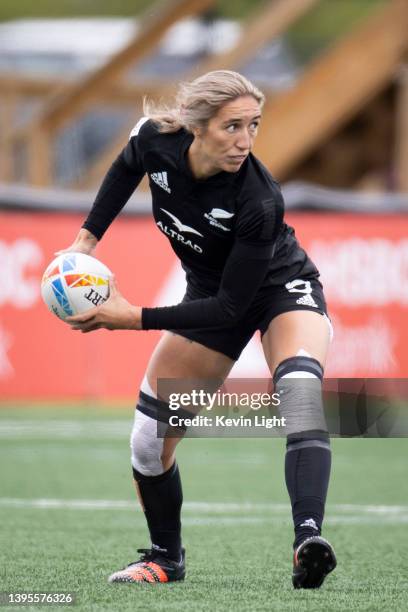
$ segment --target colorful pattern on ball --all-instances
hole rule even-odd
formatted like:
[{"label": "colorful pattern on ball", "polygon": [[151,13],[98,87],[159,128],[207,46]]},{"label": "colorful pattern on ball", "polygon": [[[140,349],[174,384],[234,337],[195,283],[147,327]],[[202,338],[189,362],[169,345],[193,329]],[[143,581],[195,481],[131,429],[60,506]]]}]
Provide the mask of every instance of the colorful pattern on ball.
[{"label": "colorful pattern on ball", "polygon": [[71,274],[64,277],[68,287],[83,286],[108,285],[109,283],[108,279],[91,275],[77,274]]},{"label": "colorful pattern on ball", "polygon": [[52,288],[55,296],[64,311],[68,316],[72,316],[74,314],[71,308],[63,286],[60,278],[57,278],[52,281]]},{"label": "colorful pattern on ball", "polygon": [[41,294],[50,311],[64,321],[67,317],[83,313],[96,306],[100,306],[109,297],[109,280],[112,275],[111,271],[101,262],[95,258],[86,254],[77,252],[71,252],[62,254],[49,264],[44,273],[41,286]]},{"label": "colorful pattern on ball", "polygon": [[64,273],[74,269],[76,264],[76,258],[75,254],[70,254],[65,257],[62,264],[62,272]]}]

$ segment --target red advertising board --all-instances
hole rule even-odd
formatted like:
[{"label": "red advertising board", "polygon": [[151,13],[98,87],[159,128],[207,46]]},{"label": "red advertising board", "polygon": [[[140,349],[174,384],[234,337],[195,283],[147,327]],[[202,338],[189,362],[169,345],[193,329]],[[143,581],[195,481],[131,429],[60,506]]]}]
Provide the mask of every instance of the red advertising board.
[{"label": "red advertising board", "polygon": [[[160,336],[160,332],[100,331],[84,335],[75,332],[48,312],[40,298],[40,279],[45,268],[53,258],[55,251],[70,245],[82,222],[82,215],[41,213],[2,213],[0,220],[0,399],[76,399],[131,400],[135,398],[151,351]],[[287,221],[294,226],[301,242],[320,269],[335,333],[326,373],[334,377],[408,377],[408,217],[401,215],[366,215],[319,213],[299,213],[287,215]],[[183,274],[166,240],[151,219],[122,217],[115,222],[99,246],[96,255],[114,271],[121,291],[132,303],[143,305],[172,304],[179,302],[184,286]],[[247,347],[231,376],[266,376],[267,372],[260,345],[257,338]]]}]

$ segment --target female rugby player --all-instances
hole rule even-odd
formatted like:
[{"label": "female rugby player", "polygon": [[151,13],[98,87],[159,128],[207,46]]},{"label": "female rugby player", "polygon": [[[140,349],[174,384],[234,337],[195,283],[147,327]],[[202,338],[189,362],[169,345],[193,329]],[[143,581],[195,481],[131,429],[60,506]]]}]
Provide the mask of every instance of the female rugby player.
[{"label": "female rugby player", "polygon": [[285,391],[279,410],[286,419],[287,447],[284,471],[292,508],[295,535],[293,579],[294,588],[318,588],[336,564],[334,550],[321,534],[331,461],[330,445],[322,409],[321,384],[330,338],[330,326],[318,270],[299,245],[292,229],[283,222],[283,199],[278,185],[260,161],[251,153],[261,117],[264,95],[242,75],[231,71],[213,71],[180,86],[174,108],[153,108],[145,102],[145,116],[134,128],[129,141],[107,173],[91,211],[70,250],[92,254],[99,241],[147,172],[149,178],[154,218],[160,231],[168,238],[186,273],[187,287],[185,298],[177,305],[155,308],[131,305],[112,282],[108,302],[84,314],[69,318],[72,327],[86,333],[97,329],[166,330],[152,354],[140,391],[131,438],[133,475],[151,536],[151,549],[140,549],[141,558],[109,577],[111,582],[167,582],[185,578],[185,554],[181,539],[182,488],[174,449],[183,436],[157,438],[157,421],[169,418],[157,389],[158,379],[211,379],[223,382],[255,331],[260,330],[264,353],[277,391]]}]

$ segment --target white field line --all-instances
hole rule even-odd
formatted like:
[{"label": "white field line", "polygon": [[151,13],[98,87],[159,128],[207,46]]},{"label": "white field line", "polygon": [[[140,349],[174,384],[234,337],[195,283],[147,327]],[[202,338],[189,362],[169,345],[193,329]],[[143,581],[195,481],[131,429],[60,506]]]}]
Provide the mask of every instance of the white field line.
[{"label": "white field line", "polygon": [[[184,526],[217,525],[228,525],[261,524],[292,525],[289,510],[285,517],[275,516],[267,516],[261,517],[245,516],[225,517],[227,516],[207,517],[185,517],[181,519]],[[354,524],[363,525],[372,525],[379,524],[379,519],[373,516],[353,515],[348,516],[330,515],[325,517],[325,525],[350,525]],[[381,526],[394,524],[399,525],[404,524],[408,524],[408,514],[404,515],[387,516],[381,518]]]},{"label": "white field line", "polygon": [[129,421],[119,420],[110,420],[97,422],[93,421],[49,420],[34,420],[0,419],[0,438],[8,439],[6,438],[16,439],[29,437],[40,438],[48,437],[57,438],[95,438],[99,437],[110,438],[125,438],[129,437],[132,426],[132,417],[130,413]]},{"label": "white field line", "polygon": [[[31,508],[40,508],[100,510],[134,510],[137,506],[137,502],[132,500],[77,499],[37,498],[18,498],[0,497],[0,507]],[[257,502],[216,502],[186,501],[183,505],[183,510],[201,514],[210,513],[226,514],[248,512],[258,512],[286,513],[290,508],[289,504],[281,503]],[[389,515],[408,514],[408,505],[374,505],[352,504],[329,504],[327,507],[328,511],[344,514],[360,514]]]},{"label": "white field line", "polygon": [[[183,513],[192,514],[201,516],[184,516],[183,525],[237,524],[289,523],[290,509],[289,504],[258,503],[244,502],[240,503],[220,502],[193,502],[183,504]],[[395,524],[403,524],[408,523],[408,506],[386,505],[334,504],[328,506],[325,520],[326,524]],[[136,501],[120,500],[53,499],[47,498],[28,499],[20,498],[0,498],[0,508],[29,509],[37,509],[102,510],[122,510],[135,512],[137,517],[144,520]],[[207,514],[213,516],[202,516]]]}]

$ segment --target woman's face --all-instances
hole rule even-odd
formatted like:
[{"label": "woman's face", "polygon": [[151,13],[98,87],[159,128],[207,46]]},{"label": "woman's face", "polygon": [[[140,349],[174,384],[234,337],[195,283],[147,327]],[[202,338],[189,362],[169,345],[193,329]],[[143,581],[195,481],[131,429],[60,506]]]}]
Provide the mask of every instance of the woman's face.
[{"label": "woman's face", "polygon": [[222,170],[228,172],[237,172],[251,150],[256,136],[261,115],[261,109],[259,103],[250,95],[237,98],[227,103],[221,107],[215,116],[211,118],[205,128],[198,128],[192,132],[195,138],[190,148],[190,156],[193,172],[198,176],[209,176]]}]

